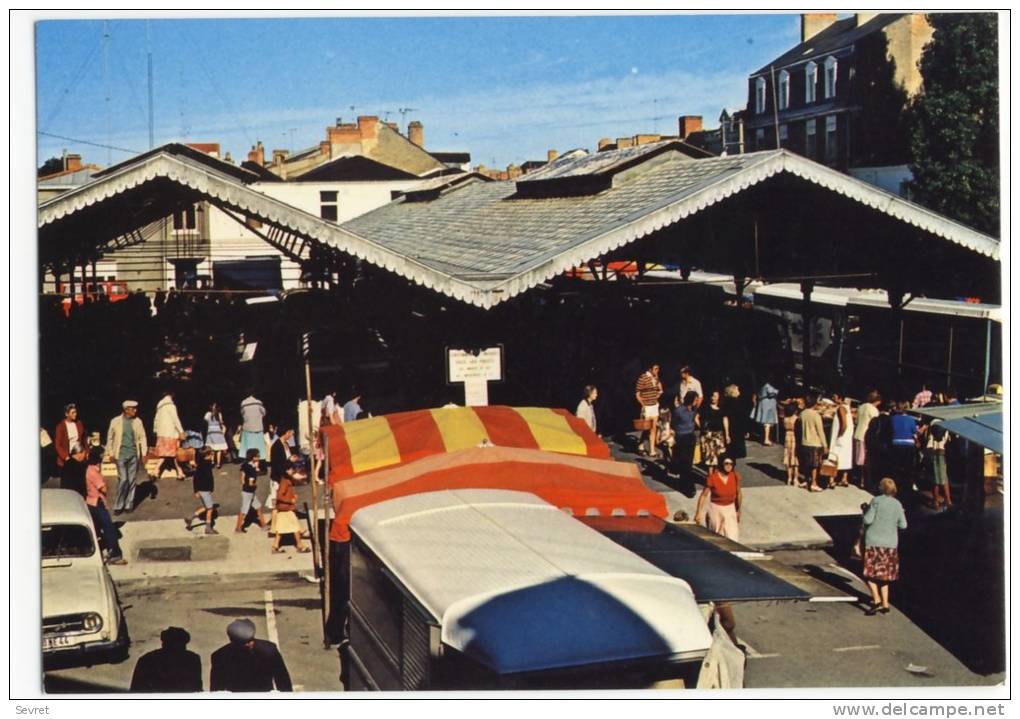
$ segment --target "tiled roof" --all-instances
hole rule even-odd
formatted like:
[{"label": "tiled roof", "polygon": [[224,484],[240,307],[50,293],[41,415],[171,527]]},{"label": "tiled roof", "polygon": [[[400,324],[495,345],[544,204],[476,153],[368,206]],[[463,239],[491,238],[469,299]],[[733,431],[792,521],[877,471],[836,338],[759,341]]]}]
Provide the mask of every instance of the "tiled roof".
[{"label": "tiled roof", "polygon": [[903,13],[881,13],[859,26],[854,16],[837,21],[822,31],[791,49],[753,73],[752,76],[769,72],[770,68],[779,68],[828,54],[853,44],[864,37],[882,29],[903,17]]},{"label": "tiled roof", "polygon": [[402,170],[363,156],[356,155],[338,158],[316,167],[294,178],[298,181],[366,181],[411,180],[416,179],[416,175],[411,174]]}]

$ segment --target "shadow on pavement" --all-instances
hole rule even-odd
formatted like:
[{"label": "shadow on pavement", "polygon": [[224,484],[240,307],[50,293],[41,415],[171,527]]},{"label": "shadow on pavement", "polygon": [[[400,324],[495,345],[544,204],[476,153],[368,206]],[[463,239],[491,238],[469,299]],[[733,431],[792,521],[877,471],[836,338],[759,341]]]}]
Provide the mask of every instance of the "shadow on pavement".
[{"label": "shadow on pavement", "polygon": [[43,680],[44,692],[48,694],[95,694],[126,693],[123,688],[96,681],[92,681],[51,674],[45,674]]},{"label": "shadow on pavement", "polygon": [[[890,603],[976,674],[987,675],[1005,671],[1005,628],[1003,515],[1001,509],[987,509],[982,517],[967,516],[960,512],[935,513],[923,508],[908,512],[908,529],[900,538],[900,580],[891,586]],[[833,539],[833,547],[828,551],[840,565],[860,576],[863,562],[850,554],[860,526],[860,516],[836,517],[815,517],[817,521]]]},{"label": "shadow on pavement", "polygon": [[773,479],[785,482],[787,479],[787,473],[785,468],[775,466],[775,465],[763,462],[747,462],[748,466]]}]

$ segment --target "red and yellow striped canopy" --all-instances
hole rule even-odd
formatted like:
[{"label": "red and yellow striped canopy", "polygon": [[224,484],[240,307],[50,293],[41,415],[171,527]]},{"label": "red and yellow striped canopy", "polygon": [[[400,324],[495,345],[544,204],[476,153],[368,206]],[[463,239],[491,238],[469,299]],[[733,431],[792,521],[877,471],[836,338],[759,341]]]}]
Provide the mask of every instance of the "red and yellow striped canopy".
[{"label": "red and yellow striped canopy", "polygon": [[487,445],[538,450],[606,459],[610,457],[609,448],[584,422],[563,409],[500,406],[466,407],[459,406],[406,412],[354,421],[340,425],[323,427],[322,432],[329,444],[329,482],[334,482],[363,473],[413,461],[429,456]]}]

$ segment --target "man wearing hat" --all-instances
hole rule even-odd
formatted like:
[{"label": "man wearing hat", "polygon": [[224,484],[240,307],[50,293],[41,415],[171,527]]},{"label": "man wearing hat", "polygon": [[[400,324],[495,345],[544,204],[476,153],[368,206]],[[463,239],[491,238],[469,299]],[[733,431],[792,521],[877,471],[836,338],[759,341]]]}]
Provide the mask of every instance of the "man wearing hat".
[{"label": "man wearing hat", "polygon": [[77,491],[84,498],[86,494],[85,471],[86,467],[85,460],[87,455],[85,427],[78,417],[76,405],[72,403],[64,406],[64,419],[56,426],[54,436],[57,466],[60,470],[60,488]]},{"label": "man wearing hat", "polygon": [[127,400],[122,403],[122,413],[111,420],[107,434],[106,455],[108,459],[116,462],[118,474],[118,484],[117,495],[114,505],[114,514],[118,515],[125,511],[132,511],[134,507],[134,496],[136,485],[136,476],[143,463],[148,450],[146,434],[142,422],[137,416],[138,403],[133,400]]},{"label": "man wearing hat", "polygon": [[250,692],[268,692],[274,689],[284,692],[293,691],[290,677],[282,656],[274,643],[255,638],[255,625],[250,619],[235,619],[228,625],[227,632],[230,642],[213,653],[211,659],[210,691]]},{"label": "man wearing hat", "polygon": [[202,681],[201,658],[195,653],[186,649],[191,637],[185,629],[171,626],[164,630],[160,636],[162,647],[147,653],[139,658],[133,674],[130,688],[130,692],[151,693],[202,692]]}]

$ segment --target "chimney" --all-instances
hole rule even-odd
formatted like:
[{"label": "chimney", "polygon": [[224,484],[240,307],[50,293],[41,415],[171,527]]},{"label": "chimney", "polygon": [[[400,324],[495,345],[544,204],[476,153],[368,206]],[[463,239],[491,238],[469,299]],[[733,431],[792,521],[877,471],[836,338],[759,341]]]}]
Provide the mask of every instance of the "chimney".
[{"label": "chimney", "polygon": [[247,160],[255,163],[261,166],[265,166],[265,157],[263,144],[259,141],[252,147],[247,156]]},{"label": "chimney", "polygon": [[601,138],[598,142],[597,149],[599,152],[603,151],[608,148],[612,144],[612,140],[609,138]]},{"label": "chimney", "polygon": [[424,135],[423,124],[419,121],[411,121],[408,125],[408,139],[416,146],[424,148]]},{"label": "chimney", "polygon": [[283,163],[289,155],[289,151],[282,149],[274,149],[272,153],[273,161],[273,165],[276,166],[282,165]]},{"label": "chimney", "polygon": [[616,144],[618,149],[622,149],[629,148],[633,146],[633,138],[617,138]]},{"label": "chimney", "polygon": [[330,142],[328,140],[319,142],[319,147],[320,155],[329,156],[331,147]]},{"label": "chimney", "polygon": [[873,13],[856,13],[856,26],[859,27],[863,25],[878,15],[880,14],[872,12]]},{"label": "chimney", "polygon": [[547,162],[551,163],[556,160],[558,156],[558,152],[554,149],[547,150]]},{"label": "chimney", "polygon": [[837,13],[805,13],[801,15],[801,42],[805,42],[824,30],[837,21]]},{"label": "chimney", "polygon": [[639,134],[634,137],[634,145],[640,145],[649,144],[657,142],[661,140],[661,136],[656,134]]},{"label": "chimney", "polygon": [[360,132],[361,139],[376,139],[378,135],[379,118],[376,116],[359,116],[357,121]]},{"label": "chimney", "polygon": [[82,166],[80,154],[67,154],[64,159],[64,169],[71,172],[80,170]]},{"label": "chimney", "polygon": [[702,116],[686,115],[679,117],[679,138],[685,141],[693,132],[700,132],[703,128]]},{"label": "chimney", "polygon": [[507,168],[506,175],[507,173],[507,179],[512,180],[516,179],[521,176],[522,173],[520,167],[514,164],[510,164]]}]

